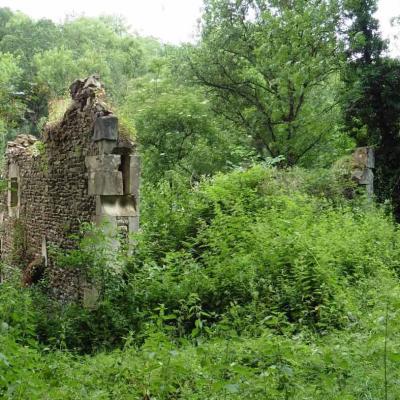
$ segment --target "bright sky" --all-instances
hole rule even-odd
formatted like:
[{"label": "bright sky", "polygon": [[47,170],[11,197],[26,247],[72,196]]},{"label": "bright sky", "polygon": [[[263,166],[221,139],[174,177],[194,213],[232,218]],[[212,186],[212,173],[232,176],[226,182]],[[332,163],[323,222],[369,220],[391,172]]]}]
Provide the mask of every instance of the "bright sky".
[{"label": "bright sky", "polygon": [[[166,42],[177,43],[193,40],[196,32],[197,22],[203,0],[82,0],[0,0],[0,7],[8,7],[14,10],[19,10],[34,18],[49,18],[60,23],[66,15],[77,15],[96,16],[104,14],[119,15],[124,17],[135,31],[141,34],[156,37]],[[379,0],[379,10],[377,14],[381,24],[381,29],[385,37],[392,37],[393,53],[400,55],[400,40],[393,40],[393,35],[400,30],[391,28],[390,21],[393,17],[400,16],[400,0]]]},{"label": "bright sky", "polygon": [[49,18],[60,23],[66,15],[83,15],[87,16],[112,15],[123,16],[135,32],[148,36],[153,36],[166,42],[177,43],[193,40],[196,29],[196,22],[200,15],[200,9],[202,5],[202,0],[64,0],[0,0],[0,7],[8,7],[13,10],[18,10],[34,18]]},{"label": "bright sky", "polygon": [[391,25],[391,20],[392,18],[400,16],[400,0],[379,0],[379,8],[376,17],[379,19],[380,23],[381,30],[385,38],[389,38],[391,42],[390,50],[393,55],[400,56],[400,37],[398,39],[397,36],[400,36],[400,28],[399,26],[393,27]]}]

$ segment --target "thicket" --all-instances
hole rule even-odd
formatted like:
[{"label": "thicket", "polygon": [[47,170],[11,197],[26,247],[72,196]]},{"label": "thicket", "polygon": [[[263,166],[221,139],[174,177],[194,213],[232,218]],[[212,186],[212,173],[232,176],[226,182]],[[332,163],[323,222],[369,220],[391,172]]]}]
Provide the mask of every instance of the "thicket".
[{"label": "thicket", "polygon": [[[0,8],[0,149],[19,132],[39,133],[43,125],[54,120],[66,103],[65,90],[75,78],[99,72],[120,119],[138,143],[143,166],[141,194],[141,231],[134,236],[135,248],[114,251],[102,229],[84,224],[79,247],[72,251],[51,250],[59,267],[73,269],[96,287],[99,297],[94,307],[55,302],[45,277],[31,288],[22,288],[16,266],[1,265],[0,273],[8,279],[0,285],[0,398],[10,399],[300,399],[398,399],[400,246],[398,226],[393,215],[398,199],[398,61],[390,58],[377,28],[375,0],[339,1],[205,0],[199,43],[179,46],[164,45],[155,40],[131,34],[128,26],[119,17],[71,18],[57,24]],[[379,205],[352,182],[350,153],[355,145],[371,145],[377,149],[377,197]]]},{"label": "thicket", "polygon": [[[373,271],[375,265],[368,265],[370,254],[366,250],[371,238],[364,230],[364,224],[372,226],[377,215],[367,213],[359,222],[340,191],[356,190],[347,180],[344,186],[335,181],[335,173],[319,171],[312,174],[299,170],[283,172],[273,168],[258,165],[245,170],[240,170],[205,180],[190,190],[177,178],[173,185],[168,182],[143,189],[142,232],[135,237],[136,244],[132,256],[117,255],[107,243],[107,237],[100,233],[88,235],[77,250],[59,255],[57,264],[80,271],[87,270],[90,278],[100,289],[102,301],[95,311],[83,311],[77,315],[74,306],[65,311],[66,323],[63,327],[68,347],[83,351],[89,351],[103,345],[112,347],[132,330],[138,338],[153,326],[155,309],[169,321],[170,329],[178,339],[188,334],[195,336],[225,320],[230,320],[236,312],[237,322],[243,317],[243,327],[238,326],[239,332],[253,328],[255,334],[272,318],[277,320],[277,326],[290,326],[295,331],[304,327],[321,332],[330,327],[340,327],[346,317],[341,298],[348,281]],[[335,241],[345,240],[347,234],[356,246],[351,255],[358,254],[358,265],[353,264]],[[44,320],[43,340],[53,340],[58,335],[47,329],[55,324]],[[373,227],[370,234],[380,235],[380,231]],[[51,315],[51,310],[47,310],[42,316]],[[333,250],[326,250],[330,242]],[[58,319],[60,311],[54,310]],[[325,200],[327,194],[332,200]]]},{"label": "thicket", "polygon": [[[96,309],[85,309],[77,305],[61,305],[47,298],[45,281],[38,287],[27,289],[9,283],[1,285],[0,391],[5,398],[45,398],[142,399],[261,398],[382,398],[386,386],[390,398],[396,398],[395,376],[398,372],[398,314],[398,276],[400,265],[399,231],[387,211],[376,207],[353,187],[344,168],[309,172],[298,168],[285,171],[264,165],[256,165],[203,180],[190,190],[178,179],[143,188],[144,195],[142,232],[136,235],[135,252],[130,255],[108,251],[107,237],[90,226],[85,227],[93,231],[83,239],[78,250],[59,254],[59,265],[86,271],[99,290],[100,298]],[[91,357],[79,354],[93,353]]]}]

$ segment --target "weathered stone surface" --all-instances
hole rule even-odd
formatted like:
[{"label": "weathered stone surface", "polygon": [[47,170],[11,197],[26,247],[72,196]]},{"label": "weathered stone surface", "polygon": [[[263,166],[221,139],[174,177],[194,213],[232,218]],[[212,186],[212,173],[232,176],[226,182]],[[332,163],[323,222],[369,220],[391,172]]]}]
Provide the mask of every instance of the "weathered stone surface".
[{"label": "weathered stone surface", "polygon": [[132,196],[126,195],[124,196],[101,196],[97,198],[97,212],[96,210],[97,215],[105,215],[117,217],[129,217],[138,215],[137,208],[136,199]]},{"label": "weathered stone surface", "polygon": [[372,196],[374,191],[374,175],[373,170],[375,166],[375,161],[374,152],[373,148],[369,147],[361,147],[357,148],[353,154],[353,166],[352,177],[358,184],[366,187],[366,191],[369,196]]},{"label": "weathered stone surface", "polygon": [[375,161],[374,152],[372,148],[370,147],[359,147],[361,148],[357,148],[353,154],[353,161],[356,168],[364,169],[365,168],[371,168],[371,169],[375,168]]},{"label": "weathered stone surface", "polygon": [[123,188],[122,173],[118,171],[112,171],[106,170],[104,171],[100,171],[94,172],[89,174],[88,191],[88,195],[114,195],[123,196]]},{"label": "weathered stone surface", "polygon": [[45,267],[49,266],[48,265],[48,259],[47,244],[46,237],[43,237],[42,239],[42,243],[41,256],[42,256]]},{"label": "weathered stone surface", "polygon": [[8,174],[9,178],[15,178],[19,177],[19,169],[18,165],[14,163],[10,163],[9,166],[9,170]]},{"label": "weathered stone surface", "polygon": [[129,182],[126,193],[128,194],[132,194],[137,199],[139,199],[140,174],[140,159],[139,157],[135,155],[131,155],[130,157],[129,155],[129,178],[128,182]]},{"label": "weathered stone surface", "polygon": [[101,140],[118,141],[118,118],[113,115],[106,116],[97,118],[95,122],[93,139],[95,142]]},{"label": "weathered stone surface", "polygon": [[[39,258],[45,259],[46,274],[55,297],[64,300],[83,297],[83,284],[80,274],[76,270],[59,268],[47,253],[47,246],[56,246],[62,249],[70,249],[76,247],[76,242],[71,235],[79,235],[81,223],[110,218],[116,230],[120,225],[122,232],[129,223],[122,224],[116,220],[121,215],[126,222],[128,217],[137,215],[138,199],[132,196],[128,200],[124,194],[124,173],[121,167],[121,156],[117,154],[103,154],[98,144],[104,141],[93,143],[93,126],[97,119],[112,114],[102,99],[104,89],[95,76],[75,82],[71,87],[73,102],[60,122],[47,126],[42,136],[46,138],[44,143],[29,135],[21,135],[7,145],[4,178],[11,182],[11,178],[18,178],[19,202],[17,207],[10,207],[12,211],[9,215],[9,205],[10,190],[0,195],[0,213],[3,217],[0,223],[1,260],[8,260],[13,252],[14,240],[17,234],[21,236],[26,266]],[[114,140],[103,140],[112,144],[114,150],[119,146],[118,132],[114,131],[106,133]],[[100,122],[105,127],[104,121],[112,121],[111,126],[115,129],[116,124],[114,116]],[[17,232],[18,225],[23,231]]]},{"label": "weathered stone surface", "polygon": [[117,146],[117,144],[115,141],[105,140],[100,140],[96,142],[96,145],[98,154],[112,154],[115,150]]},{"label": "weathered stone surface", "polygon": [[373,173],[371,169],[365,169],[361,175],[360,176],[359,180],[359,184],[364,185],[373,185],[374,174]]},{"label": "weathered stone surface", "polygon": [[8,157],[17,156],[23,154],[29,153],[31,147],[34,143],[38,141],[38,139],[31,135],[19,135],[14,141],[10,142],[8,142],[6,150],[6,154]]},{"label": "weathered stone surface", "polygon": [[103,155],[91,156],[87,156],[85,159],[85,163],[86,167],[90,172],[101,171],[117,171],[121,163],[121,155],[111,154],[107,155],[101,154]]},{"label": "weathered stone surface", "polygon": [[139,229],[139,216],[135,216],[137,217],[129,217],[129,232],[137,232]]},{"label": "weathered stone surface", "polygon": [[90,309],[94,309],[98,306],[99,292],[96,287],[92,286],[88,286],[83,288],[83,304],[85,308]]}]

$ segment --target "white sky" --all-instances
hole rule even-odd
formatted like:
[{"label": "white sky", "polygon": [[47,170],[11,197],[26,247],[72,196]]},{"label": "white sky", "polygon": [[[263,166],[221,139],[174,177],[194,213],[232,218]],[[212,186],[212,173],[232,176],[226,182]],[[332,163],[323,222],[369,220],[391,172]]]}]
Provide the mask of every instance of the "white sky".
[{"label": "white sky", "polygon": [[18,10],[34,18],[48,18],[60,23],[66,15],[83,15],[87,16],[112,15],[123,16],[131,26],[134,31],[146,36],[153,36],[166,42],[177,43],[192,40],[196,29],[196,22],[200,15],[200,9],[202,5],[202,0],[0,0],[0,7],[8,7],[13,11]]},{"label": "white sky", "polygon": [[400,56],[400,38],[395,37],[400,34],[400,27],[391,27],[391,20],[392,18],[400,16],[400,0],[379,0],[379,7],[378,11],[376,15],[380,22],[380,26],[384,37],[390,39],[391,44],[390,48],[393,55]]},{"label": "white sky", "polygon": [[[96,16],[104,14],[113,15],[122,15],[128,22],[134,31],[144,35],[153,36],[166,42],[177,43],[193,40],[196,32],[197,22],[203,0],[72,0],[0,0],[0,7],[8,7],[14,10],[19,10],[34,18],[49,18],[57,22],[62,21],[66,15],[76,15]],[[381,29],[385,37],[392,37],[392,52],[400,55],[400,40],[393,40],[393,35],[400,30],[391,28],[390,21],[393,17],[400,16],[400,0],[379,0],[379,10],[377,14],[381,24]]]}]

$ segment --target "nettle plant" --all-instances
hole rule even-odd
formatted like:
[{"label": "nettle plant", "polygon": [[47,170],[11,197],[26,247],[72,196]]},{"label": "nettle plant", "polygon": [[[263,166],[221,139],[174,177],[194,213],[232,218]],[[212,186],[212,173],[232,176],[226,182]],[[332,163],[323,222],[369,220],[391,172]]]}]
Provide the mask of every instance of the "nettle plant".
[{"label": "nettle plant", "polygon": [[77,245],[75,249],[64,251],[53,247],[52,251],[56,265],[63,268],[74,269],[89,283],[93,284],[99,291],[101,300],[106,298],[108,293],[119,287],[122,280],[123,266],[126,261],[127,255],[127,251],[126,247],[120,240],[117,233],[111,230],[108,223],[106,222],[99,226],[89,223],[82,223],[79,234],[70,236],[76,241]]}]

